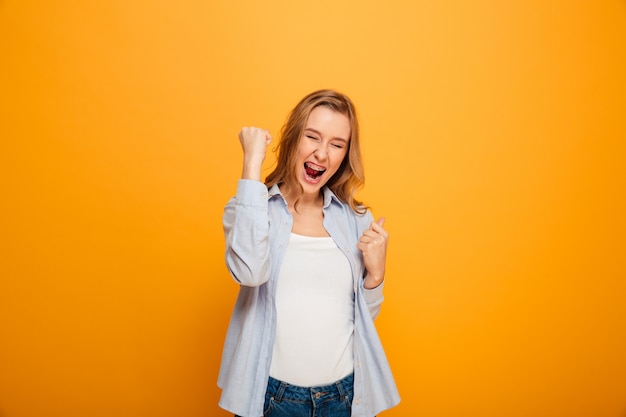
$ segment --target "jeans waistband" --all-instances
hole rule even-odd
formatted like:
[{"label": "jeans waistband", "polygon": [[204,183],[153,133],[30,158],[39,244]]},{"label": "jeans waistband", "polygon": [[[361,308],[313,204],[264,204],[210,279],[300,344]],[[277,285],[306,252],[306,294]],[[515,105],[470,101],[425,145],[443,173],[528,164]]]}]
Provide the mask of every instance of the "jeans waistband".
[{"label": "jeans waistband", "polygon": [[337,398],[342,399],[348,396],[353,391],[353,373],[344,378],[329,385],[312,387],[303,387],[289,384],[285,382],[269,377],[267,392],[270,396],[274,397],[275,401],[280,402],[283,398],[291,400],[303,401],[323,398],[328,400]]}]

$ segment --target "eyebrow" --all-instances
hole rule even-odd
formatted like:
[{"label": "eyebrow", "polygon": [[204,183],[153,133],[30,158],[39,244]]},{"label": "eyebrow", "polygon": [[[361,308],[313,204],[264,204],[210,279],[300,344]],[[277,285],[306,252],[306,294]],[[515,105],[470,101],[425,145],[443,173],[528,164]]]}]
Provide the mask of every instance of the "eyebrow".
[{"label": "eyebrow", "polygon": [[[317,135],[322,136],[321,132],[317,131],[316,129],[310,128],[309,129],[308,127],[303,130],[305,131],[310,131],[317,134]],[[337,140],[342,141],[346,143],[348,143],[348,140],[340,137],[334,137],[330,139],[333,140]]]}]

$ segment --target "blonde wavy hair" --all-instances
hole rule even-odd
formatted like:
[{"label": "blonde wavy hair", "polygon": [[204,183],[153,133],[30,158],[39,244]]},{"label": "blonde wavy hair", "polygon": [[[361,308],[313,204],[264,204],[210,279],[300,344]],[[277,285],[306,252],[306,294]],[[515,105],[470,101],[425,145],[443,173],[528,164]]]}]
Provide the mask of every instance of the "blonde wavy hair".
[{"label": "blonde wavy hair", "polygon": [[[274,185],[284,185],[288,187],[292,184],[299,184],[299,196],[304,191],[296,178],[296,157],[299,145],[302,139],[305,126],[311,112],[319,106],[325,106],[332,110],[345,115],[349,120],[351,128],[351,134],[346,155],[339,168],[326,184],[340,200],[348,204],[355,213],[363,214],[368,208],[354,198],[356,191],[364,186],[364,171],[360,149],[358,118],[354,104],[347,96],[336,91],[327,89],[313,92],[302,99],[289,114],[280,134],[280,140],[276,148],[278,152],[275,169],[265,178],[265,183],[268,188]],[[296,210],[300,198],[296,197]]]}]

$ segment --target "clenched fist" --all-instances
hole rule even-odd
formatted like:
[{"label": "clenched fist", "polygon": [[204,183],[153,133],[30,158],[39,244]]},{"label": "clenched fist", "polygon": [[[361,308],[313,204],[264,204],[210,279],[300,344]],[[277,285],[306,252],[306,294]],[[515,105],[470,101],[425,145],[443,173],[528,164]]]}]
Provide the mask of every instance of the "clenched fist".
[{"label": "clenched fist", "polygon": [[261,174],[262,164],[266,155],[266,150],[272,139],[272,137],[268,131],[264,129],[256,127],[243,127],[239,134],[239,139],[244,155],[242,175],[242,179],[261,180]]},{"label": "clenched fist", "polygon": [[363,253],[364,265],[367,271],[364,284],[365,288],[370,289],[377,287],[383,281],[385,273],[387,244],[389,235],[383,227],[385,219],[381,217],[378,221],[372,222],[369,229],[365,230],[356,247]]}]

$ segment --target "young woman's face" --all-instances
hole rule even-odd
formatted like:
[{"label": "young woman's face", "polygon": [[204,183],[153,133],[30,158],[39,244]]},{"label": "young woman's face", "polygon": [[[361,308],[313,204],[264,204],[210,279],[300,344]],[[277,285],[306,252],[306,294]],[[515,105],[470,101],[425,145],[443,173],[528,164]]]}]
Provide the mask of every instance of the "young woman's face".
[{"label": "young woman's face", "polygon": [[346,115],[335,111],[325,106],[318,106],[311,112],[307,121],[298,148],[296,171],[296,177],[302,186],[305,194],[319,194],[320,190],[337,171],[347,154],[351,131],[350,121]]}]

